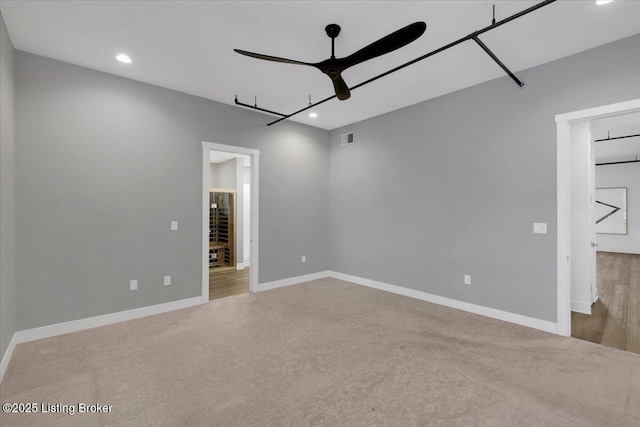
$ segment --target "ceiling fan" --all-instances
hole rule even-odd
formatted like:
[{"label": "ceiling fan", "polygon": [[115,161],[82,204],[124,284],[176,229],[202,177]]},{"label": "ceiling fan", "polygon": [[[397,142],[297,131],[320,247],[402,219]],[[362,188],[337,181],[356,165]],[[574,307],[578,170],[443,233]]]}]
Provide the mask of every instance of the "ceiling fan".
[{"label": "ceiling fan", "polygon": [[291,64],[312,66],[328,76],[332,80],[337,98],[341,100],[350,99],[350,90],[340,74],[348,68],[368,60],[396,50],[418,39],[426,31],[426,23],[419,21],[406,26],[376,41],[346,57],[340,58],[335,58],[335,38],[339,35],[341,28],[338,24],[328,24],[325,29],[327,36],[331,38],[331,58],[317,63],[311,63],[250,52],[238,49],[233,49],[237,53],[259,59]]}]

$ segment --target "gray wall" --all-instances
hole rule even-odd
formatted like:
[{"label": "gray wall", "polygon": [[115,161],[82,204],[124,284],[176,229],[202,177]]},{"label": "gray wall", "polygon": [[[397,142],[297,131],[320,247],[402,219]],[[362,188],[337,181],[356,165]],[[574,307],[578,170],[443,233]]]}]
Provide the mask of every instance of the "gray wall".
[{"label": "gray wall", "polygon": [[[607,165],[595,167],[595,188],[627,187],[627,235],[605,234],[597,234],[598,251],[607,251],[640,254],[640,164],[636,163],[629,164]],[[622,161],[634,159],[636,155],[640,157],[640,137],[594,143],[596,163]],[[630,116],[635,118],[636,122],[615,126],[610,125],[612,119],[596,120],[591,123],[591,135],[593,140],[607,138],[610,131],[610,137],[640,134],[640,113]]]},{"label": "gray wall", "polygon": [[15,133],[14,74],[14,50],[3,19],[0,14],[0,359],[3,357],[16,330],[17,296],[15,273],[15,182]]},{"label": "gray wall", "polygon": [[[295,123],[267,127],[268,116],[18,51],[16,55],[17,207],[17,236],[18,330],[197,296],[201,293],[201,235],[202,140],[260,149],[260,283],[327,270],[328,188],[328,132]],[[139,279],[138,291],[129,291],[129,279]],[[162,276],[172,275],[172,286],[163,287]],[[170,220],[179,220],[179,231],[170,232]],[[302,253],[308,256],[306,265],[299,262]]]},{"label": "gray wall", "polygon": [[211,187],[215,188],[236,189],[237,173],[237,159],[235,158],[216,164],[212,163],[210,167],[210,179]]},{"label": "gray wall", "polygon": [[640,164],[624,164],[620,165],[614,165],[597,167],[595,183],[597,188],[627,187],[627,235],[615,234],[597,234],[598,250],[605,251],[640,254]]},{"label": "gray wall", "polygon": [[[640,60],[635,54],[640,48],[640,35],[519,73],[528,86],[521,91],[506,77],[330,132],[288,122],[267,129],[264,115],[22,52],[16,52],[16,271],[19,330],[186,298],[201,294],[201,144],[203,140],[260,149],[260,283],[330,269],[555,322],[556,191],[555,114],[636,98],[640,97]],[[340,133],[355,130],[356,145],[340,147]],[[533,221],[549,223],[548,235],[532,235]],[[128,280],[139,279],[139,291],[128,291]],[[462,286],[462,274],[472,274],[473,286]],[[172,274],[172,286],[162,287],[162,275]],[[179,231],[169,232],[169,221],[180,220]],[[300,255],[307,255],[307,264],[300,263]]]},{"label": "gray wall", "polygon": [[[640,34],[623,40],[518,73],[527,86],[520,90],[506,77],[332,131],[330,135],[330,269],[337,271],[549,321],[556,321],[556,131],[554,115],[640,97]],[[341,147],[340,134],[355,130],[356,145]],[[548,234],[535,236],[532,232],[533,222],[548,222]],[[463,285],[463,274],[472,275],[472,286]]]}]

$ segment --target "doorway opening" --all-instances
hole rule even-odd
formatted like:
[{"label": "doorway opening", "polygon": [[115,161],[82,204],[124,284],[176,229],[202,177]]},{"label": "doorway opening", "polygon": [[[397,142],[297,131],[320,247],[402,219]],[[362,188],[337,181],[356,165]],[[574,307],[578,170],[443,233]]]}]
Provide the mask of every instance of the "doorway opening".
[{"label": "doorway opening", "polygon": [[[594,133],[595,125],[607,118],[640,112],[640,99],[629,101],[560,115],[556,116],[557,132],[557,204],[558,225],[557,246],[557,322],[559,335],[570,336],[572,332],[572,312],[582,312],[584,316],[592,316],[592,303],[598,300],[598,294],[603,295],[604,284],[598,285],[607,270],[595,261],[602,258],[596,251],[602,239],[600,234],[596,234],[597,199],[596,194],[597,178],[595,166],[597,162]],[[578,148],[581,153],[576,154],[574,148]],[[594,311],[599,307],[593,305]]]},{"label": "doorway opening", "polygon": [[[249,292],[249,259],[247,259],[247,266],[237,258],[242,257],[244,240],[242,236],[243,232],[249,232],[248,228],[240,227],[237,223],[249,214],[238,197],[236,188],[221,188],[211,187],[209,195],[209,219],[209,299],[211,300],[239,294]],[[225,164],[230,163],[234,170],[237,159],[229,159],[211,163],[211,177],[213,186],[217,178],[216,170],[225,168]],[[220,152],[211,151],[212,157]]]},{"label": "doorway opening", "polygon": [[[574,247],[580,230],[580,216],[572,216],[572,232],[579,231],[572,235],[574,258],[572,266],[571,289],[572,310],[571,319],[571,336],[618,349],[640,353],[640,223],[637,219],[640,206],[640,112],[595,119],[588,122],[590,139],[579,144],[590,149],[589,212],[588,225],[591,229],[591,245],[583,244],[584,248],[593,252],[588,258],[593,260],[593,266],[581,265],[580,248]],[[580,280],[583,276],[581,270],[588,271],[595,268],[590,289]],[[572,184],[572,203],[581,204],[574,195],[582,193]],[[634,212],[633,217],[629,218],[628,212]],[[573,170],[576,162],[572,162]]]},{"label": "doorway opening", "polygon": [[257,287],[259,262],[258,261],[258,190],[259,150],[213,143],[203,142],[203,221],[202,298],[203,302],[247,292],[255,292]]}]

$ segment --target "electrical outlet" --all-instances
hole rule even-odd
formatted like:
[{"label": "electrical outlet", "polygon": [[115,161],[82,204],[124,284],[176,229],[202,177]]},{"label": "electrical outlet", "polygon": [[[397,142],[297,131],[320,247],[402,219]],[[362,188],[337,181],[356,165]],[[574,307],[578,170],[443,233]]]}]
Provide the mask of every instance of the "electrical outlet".
[{"label": "electrical outlet", "polygon": [[171,276],[164,276],[164,286],[168,286],[171,285]]},{"label": "electrical outlet", "polygon": [[546,234],[547,232],[547,223],[534,223],[534,228],[533,232],[536,234]]},{"label": "electrical outlet", "polygon": [[171,230],[173,231],[178,230],[178,221],[173,220],[172,222],[171,220]]},{"label": "electrical outlet", "polygon": [[301,258],[301,262],[304,263],[306,263],[306,256],[302,256]]},{"label": "electrical outlet", "polygon": [[464,284],[467,285],[471,285],[471,276],[469,275],[464,275]]},{"label": "electrical outlet", "polygon": [[138,288],[138,281],[136,280],[130,280],[130,290],[137,290]]}]

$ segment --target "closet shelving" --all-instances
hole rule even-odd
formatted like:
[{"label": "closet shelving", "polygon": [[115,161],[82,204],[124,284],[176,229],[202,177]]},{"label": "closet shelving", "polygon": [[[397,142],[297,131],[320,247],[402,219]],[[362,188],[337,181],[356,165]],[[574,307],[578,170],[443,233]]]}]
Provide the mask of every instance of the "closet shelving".
[{"label": "closet shelving", "polygon": [[209,228],[209,260],[210,268],[223,267],[230,267],[234,266],[234,243],[235,203],[235,192],[214,191],[210,191]]}]

